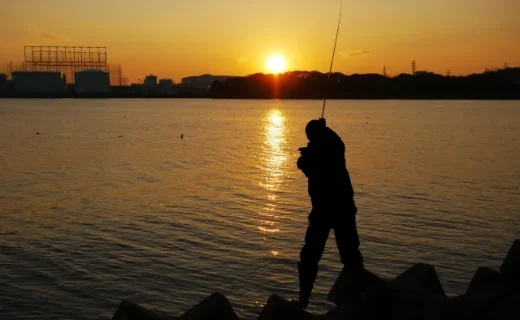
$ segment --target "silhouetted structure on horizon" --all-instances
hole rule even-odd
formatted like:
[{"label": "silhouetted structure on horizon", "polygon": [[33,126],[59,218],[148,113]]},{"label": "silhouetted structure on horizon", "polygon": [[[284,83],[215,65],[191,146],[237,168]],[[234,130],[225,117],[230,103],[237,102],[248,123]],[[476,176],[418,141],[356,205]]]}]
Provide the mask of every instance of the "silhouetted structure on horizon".
[{"label": "silhouetted structure on horizon", "polygon": [[7,75],[3,74],[0,74],[0,93],[6,93],[8,91],[8,87],[9,83],[7,79]]},{"label": "silhouetted structure on horizon", "polygon": [[413,74],[403,74],[393,77],[377,74],[359,74],[347,75],[340,73],[333,73],[329,81],[326,74],[315,71],[294,71],[276,75],[259,73],[243,77],[216,77],[209,88],[205,85],[199,87],[190,82],[162,86],[158,85],[152,90],[144,90],[141,84],[111,86],[110,93],[77,94],[73,86],[69,84],[67,92],[15,92],[12,81],[0,76],[0,97],[13,98],[212,98],[235,99],[322,99],[326,96],[331,99],[520,99],[520,68],[507,67],[503,69],[488,69],[483,73],[464,76],[453,76],[450,72],[445,76],[426,71],[417,71]]},{"label": "silhouetted structure on horizon", "polygon": [[276,98],[283,99],[322,99],[326,96],[332,99],[520,99],[520,68],[509,68],[464,76],[445,76],[428,72],[417,72],[413,74],[401,74],[394,77],[390,77],[378,74],[359,74],[347,75],[340,73],[333,73],[329,82],[326,74],[315,71],[294,71],[278,75],[264,74],[259,73],[244,77],[231,78],[224,81],[214,81],[210,92],[212,97],[219,98],[270,99]]}]

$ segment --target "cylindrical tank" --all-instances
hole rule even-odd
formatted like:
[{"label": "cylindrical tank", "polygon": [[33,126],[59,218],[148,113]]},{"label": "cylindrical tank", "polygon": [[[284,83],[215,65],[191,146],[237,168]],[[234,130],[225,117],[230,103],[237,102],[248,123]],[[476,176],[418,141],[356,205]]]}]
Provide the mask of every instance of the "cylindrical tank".
[{"label": "cylindrical tank", "polygon": [[149,75],[148,77],[147,75],[144,81],[144,86],[147,87],[156,87],[157,85],[157,76],[153,75]]},{"label": "cylindrical tank", "polygon": [[74,85],[76,93],[110,93],[110,77],[109,73],[98,69],[87,69],[75,73],[75,83]]}]

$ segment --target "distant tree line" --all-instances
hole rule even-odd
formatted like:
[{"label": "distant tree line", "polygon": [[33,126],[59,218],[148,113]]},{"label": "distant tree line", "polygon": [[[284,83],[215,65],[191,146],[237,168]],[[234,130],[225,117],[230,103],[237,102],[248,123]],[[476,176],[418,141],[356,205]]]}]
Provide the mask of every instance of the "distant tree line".
[{"label": "distant tree line", "polygon": [[212,98],[274,99],[321,99],[326,96],[332,99],[520,99],[520,68],[505,68],[482,73],[463,76],[447,76],[426,72],[419,72],[415,74],[403,74],[393,77],[388,77],[377,74],[359,74],[347,75],[340,73],[333,73],[328,80],[328,74],[313,71],[294,71],[276,75],[259,73],[243,77],[232,78],[223,82],[215,81],[212,86],[210,91]]}]

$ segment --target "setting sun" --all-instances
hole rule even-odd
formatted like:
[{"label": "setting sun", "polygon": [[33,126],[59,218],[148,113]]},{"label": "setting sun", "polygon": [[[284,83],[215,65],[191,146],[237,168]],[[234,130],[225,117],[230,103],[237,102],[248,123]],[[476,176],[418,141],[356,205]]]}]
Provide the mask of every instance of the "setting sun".
[{"label": "setting sun", "polygon": [[277,55],[273,55],[275,56],[272,56],[267,60],[266,65],[269,71],[275,74],[281,73],[281,72],[285,71],[286,67],[286,62],[284,57]]}]

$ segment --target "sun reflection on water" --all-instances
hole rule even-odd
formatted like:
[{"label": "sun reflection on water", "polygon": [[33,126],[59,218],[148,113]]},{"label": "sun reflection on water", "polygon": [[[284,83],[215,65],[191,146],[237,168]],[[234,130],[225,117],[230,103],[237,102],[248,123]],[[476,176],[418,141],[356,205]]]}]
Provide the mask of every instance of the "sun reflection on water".
[{"label": "sun reflection on water", "polygon": [[[280,232],[276,222],[277,217],[277,193],[282,183],[285,172],[285,168],[287,157],[285,149],[286,137],[286,128],[285,124],[286,118],[279,109],[272,109],[266,115],[264,119],[264,143],[262,156],[263,164],[262,168],[265,174],[260,184],[266,191],[266,204],[260,213],[260,217],[258,229],[264,233],[273,233]],[[279,255],[278,251],[272,250],[271,253],[272,255]],[[274,254],[272,252],[277,252]]]}]

